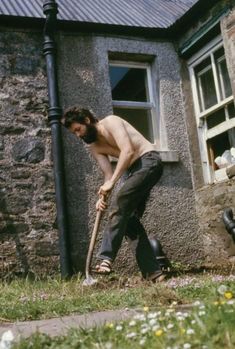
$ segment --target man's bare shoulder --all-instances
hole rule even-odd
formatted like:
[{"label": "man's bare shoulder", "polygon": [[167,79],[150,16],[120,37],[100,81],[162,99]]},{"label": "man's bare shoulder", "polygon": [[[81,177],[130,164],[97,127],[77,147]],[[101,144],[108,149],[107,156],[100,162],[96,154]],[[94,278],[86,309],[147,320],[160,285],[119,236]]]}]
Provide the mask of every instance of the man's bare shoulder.
[{"label": "man's bare shoulder", "polygon": [[123,119],[116,115],[112,114],[110,115],[109,115],[102,119],[100,122],[101,123],[104,125],[114,124],[113,123],[113,122],[118,123],[122,123],[123,121]]}]

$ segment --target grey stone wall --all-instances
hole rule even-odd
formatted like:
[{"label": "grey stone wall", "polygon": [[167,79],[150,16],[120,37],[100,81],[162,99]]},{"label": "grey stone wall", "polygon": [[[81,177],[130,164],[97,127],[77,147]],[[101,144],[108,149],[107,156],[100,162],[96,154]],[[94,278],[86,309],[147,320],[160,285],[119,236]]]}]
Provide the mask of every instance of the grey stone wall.
[{"label": "grey stone wall", "polygon": [[54,225],[56,219],[53,177],[50,150],[50,131],[47,124],[47,85],[45,73],[44,59],[41,54],[42,46],[42,32],[31,33],[21,30],[12,31],[6,28],[1,28],[0,35],[0,252],[0,275],[24,275],[28,273],[43,275],[56,272],[58,268],[58,253],[57,232]]}]

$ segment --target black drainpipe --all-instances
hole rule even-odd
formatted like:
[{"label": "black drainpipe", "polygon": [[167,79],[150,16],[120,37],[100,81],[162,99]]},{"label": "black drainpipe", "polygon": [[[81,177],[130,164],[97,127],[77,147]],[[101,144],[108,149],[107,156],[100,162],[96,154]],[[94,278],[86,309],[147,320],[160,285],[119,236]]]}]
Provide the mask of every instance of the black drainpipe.
[{"label": "black drainpipe", "polygon": [[48,88],[49,101],[48,118],[51,127],[52,145],[52,150],[55,184],[57,215],[57,222],[59,233],[60,262],[61,276],[62,278],[66,278],[72,275],[69,250],[68,225],[66,205],[65,180],[64,170],[62,137],[60,120],[62,113],[62,109],[60,108],[59,99],[57,74],[56,63],[56,46],[54,38],[56,19],[58,10],[55,0],[44,0],[43,7],[43,11],[46,16],[46,20],[44,30],[44,36],[43,51],[46,61],[47,70]]}]

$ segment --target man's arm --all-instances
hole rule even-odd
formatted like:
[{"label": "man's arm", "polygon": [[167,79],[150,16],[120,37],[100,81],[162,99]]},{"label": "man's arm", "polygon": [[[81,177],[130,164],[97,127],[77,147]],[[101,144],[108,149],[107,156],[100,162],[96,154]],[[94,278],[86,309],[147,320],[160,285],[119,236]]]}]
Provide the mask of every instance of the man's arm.
[{"label": "man's arm", "polygon": [[100,188],[99,193],[104,195],[113,188],[114,185],[130,165],[134,154],[134,148],[129,135],[127,131],[124,123],[122,119],[118,117],[114,116],[109,119],[106,125],[106,128],[110,133],[114,139],[120,151],[120,153],[116,167],[114,172],[109,180]]},{"label": "man's arm", "polygon": [[105,182],[111,179],[112,175],[113,175],[113,171],[112,166],[109,160],[108,156],[101,154],[97,153],[95,149],[92,147],[90,147],[90,150],[93,156],[96,160],[104,175],[104,180]]}]

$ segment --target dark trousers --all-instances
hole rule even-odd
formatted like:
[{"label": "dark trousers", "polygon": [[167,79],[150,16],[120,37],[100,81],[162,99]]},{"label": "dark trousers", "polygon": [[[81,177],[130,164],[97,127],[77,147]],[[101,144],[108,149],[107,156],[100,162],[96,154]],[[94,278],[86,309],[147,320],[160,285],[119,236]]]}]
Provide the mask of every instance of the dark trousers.
[{"label": "dark trousers", "polygon": [[158,263],[151,247],[145,230],[139,219],[142,215],[144,211],[146,201],[152,188],[158,181],[162,174],[163,168],[159,153],[154,150],[145,154],[135,161],[127,171],[126,175],[126,179],[120,190],[116,192],[111,205],[108,222],[104,232],[99,254],[99,258],[114,261],[122,242],[124,236],[135,243],[135,254],[138,265],[144,277],[160,269]]}]

